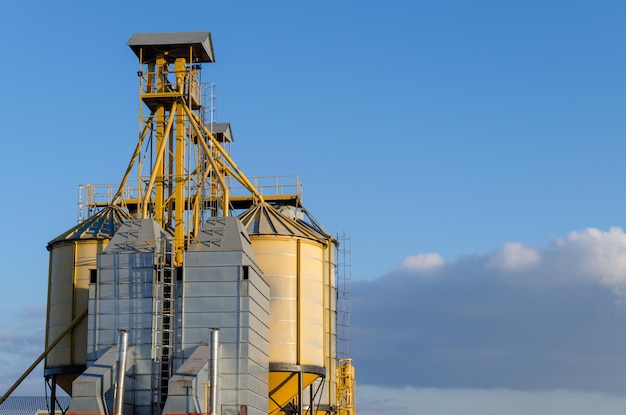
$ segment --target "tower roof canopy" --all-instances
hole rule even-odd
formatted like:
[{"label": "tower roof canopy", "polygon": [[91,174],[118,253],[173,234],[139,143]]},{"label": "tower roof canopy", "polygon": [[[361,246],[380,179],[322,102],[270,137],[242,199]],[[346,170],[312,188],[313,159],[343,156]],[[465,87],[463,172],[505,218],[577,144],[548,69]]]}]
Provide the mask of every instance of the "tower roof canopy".
[{"label": "tower roof canopy", "polygon": [[155,59],[158,53],[166,52],[168,57],[175,59],[180,58],[190,59],[190,47],[193,54],[193,63],[202,62],[214,62],[213,46],[210,32],[172,32],[170,33],[155,33],[133,34],[126,44],[134,51],[138,58],[142,58],[144,62],[150,60]]},{"label": "tower roof canopy", "polygon": [[227,121],[223,123],[216,123],[208,124],[209,129],[217,140],[220,142],[233,142],[234,140],[232,134],[231,125]]}]

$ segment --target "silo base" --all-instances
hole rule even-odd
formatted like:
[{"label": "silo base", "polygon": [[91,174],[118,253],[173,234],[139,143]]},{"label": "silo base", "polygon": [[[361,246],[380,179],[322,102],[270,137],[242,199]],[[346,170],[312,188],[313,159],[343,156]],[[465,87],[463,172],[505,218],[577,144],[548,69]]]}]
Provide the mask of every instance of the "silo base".
[{"label": "silo base", "polygon": [[285,405],[298,396],[300,389],[304,389],[311,385],[317,378],[326,376],[326,369],[322,367],[310,365],[296,365],[284,363],[270,363],[269,367],[270,371],[269,378],[269,393],[270,399],[268,407],[268,414],[279,413]]}]

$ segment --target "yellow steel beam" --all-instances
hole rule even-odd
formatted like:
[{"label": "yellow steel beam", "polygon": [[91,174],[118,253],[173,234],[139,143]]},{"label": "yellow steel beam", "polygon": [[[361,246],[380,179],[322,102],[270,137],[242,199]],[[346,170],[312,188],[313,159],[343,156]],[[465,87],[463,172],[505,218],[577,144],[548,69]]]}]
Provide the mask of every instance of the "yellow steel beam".
[{"label": "yellow steel beam", "polygon": [[[200,186],[197,191],[194,198],[193,203],[193,229],[194,237],[196,236],[200,226],[200,206],[202,195],[202,186]],[[204,170],[201,177],[199,177],[198,182],[200,184],[206,183],[208,176],[211,171],[213,164],[211,164],[211,169],[208,168]],[[225,182],[223,188],[226,189]],[[230,199],[225,197],[225,199]],[[209,161],[212,162],[212,159]],[[200,163],[200,160],[197,162]],[[227,213],[224,214],[227,215]]]},{"label": "yellow steel beam", "polygon": [[152,121],[154,117],[154,112],[149,117],[145,124],[144,128],[141,134],[137,145],[129,163],[126,171],[124,175],[121,183],[116,193],[112,199],[110,204],[114,205],[118,202],[122,195],[130,174],[135,163],[140,153],[143,142],[147,134],[150,129],[149,126]]},{"label": "yellow steel beam", "polygon": [[[199,126],[195,118],[191,117],[191,115],[195,115],[191,111],[187,106],[183,106],[184,110],[190,118],[189,119],[190,123],[198,135],[198,140],[201,144],[205,152],[213,170],[217,173],[219,173],[219,169],[212,155],[211,150],[208,145],[203,138],[203,136]],[[224,216],[228,216],[229,208],[228,202],[229,198],[229,194],[228,187],[225,182],[221,174],[216,174],[217,177],[223,189],[224,193],[223,204],[222,208]],[[222,147],[216,142],[212,144]]]},{"label": "yellow steel beam", "polygon": [[[184,216],[185,210],[185,185],[186,181],[184,176],[185,158],[185,135],[186,131],[185,120],[185,113],[181,110],[176,111],[175,163],[174,192],[175,192],[174,203],[174,216],[175,256],[177,264],[182,264],[183,260],[183,256],[185,235]],[[184,103],[180,102],[176,106],[180,107],[184,106]]]},{"label": "yellow steel beam", "polygon": [[[142,218],[144,219],[148,217],[147,210],[150,199],[152,188],[154,185],[158,174],[162,173],[161,169],[163,162],[167,140],[161,138],[157,152],[153,171],[152,172],[142,200]],[[163,134],[165,136],[169,135],[173,123],[176,107],[176,103],[174,103],[170,111],[170,116]],[[162,217],[162,212],[157,211],[157,221],[160,222]],[[162,208],[162,206],[157,206],[157,208]],[[158,192],[157,197],[158,199]]]},{"label": "yellow steel beam", "polygon": [[192,118],[201,125],[205,133],[211,140],[224,158],[232,168],[233,170],[237,172],[241,183],[262,202],[263,198],[258,192],[254,186],[247,178],[245,175],[238,167],[226,151],[219,143],[212,134],[208,128],[204,125],[196,114],[192,113],[187,108],[188,114],[190,113],[190,118]]},{"label": "yellow steel beam", "polygon": [[[165,212],[164,196],[165,192],[164,180],[167,163],[164,159],[165,153],[165,149],[173,120],[172,112],[176,109],[174,105],[169,113],[170,117],[165,128],[167,115],[164,103],[160,103],[156,110],[157,117],[156,122],[156,145],[158,149],[157,158],[154,165],[151,174],[154,178],[153,184],[148,185],[147,190],[151,191],[153,185],[155,186],[154,207],[154,219],[159,223],[164,224],[165,218],[164,216]],[[160,53],[156,58],[156,70],[157,72],[156,81],[157,92],[164,93],[168,82],[167,75],[169,71],[169,67],[164,54]],[[147,205],[144,205],[144,218],[147,218]]]}]

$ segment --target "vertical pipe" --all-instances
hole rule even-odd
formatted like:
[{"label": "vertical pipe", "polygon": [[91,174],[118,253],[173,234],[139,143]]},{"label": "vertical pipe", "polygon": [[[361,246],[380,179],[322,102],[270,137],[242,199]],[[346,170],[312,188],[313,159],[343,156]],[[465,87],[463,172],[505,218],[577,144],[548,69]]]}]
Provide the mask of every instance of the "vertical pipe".
[{"label": "vertical pipe", "polygon": [[209,415],[217,415],[217,404],[218,384],[219,342],[219,329],[214,327],[211,331],[210,344],[210,359],[209,364],[210,388],[209,405],[210,403]]},{"label": "vertical pipe", "polygon": [[301,348],[302,344],[301,315],[302,304],[301,283],[302,278],[301,263],[301,240],[297,238],[296,253],[296,334],[296,362],[298,365],[302,364]]},{"label": "vertical pipe", "polygon": [[300,370],[298,370],[297,380],[298,382],[297,406],[297,415],[303,415],[303,378],[302,380],[303,372]]},{"label": "vertical pipe", "polygon": [[[78,265],[81,260],[78,256],[78,242],[74,240],[73,247],[73,260],[74,264],[72,266],[72,291],[71,318],[73,318],[78,314],[77,307],[77,301]],[[69,333],[69,348],[70,360],[73,364],[75,361],[74,357],[74,353],[76,346],[77,334],[76,334],[78,330],[74,331]]]},{"label": "vertical pipe", "polygon": [[124,393],[124,384],[126,368],[126,361],[128,341],[128,332],[125,330],[120,330],[119,332],[116,356],[116,379],[114,391],[114,406],[113,415],[122,415],[123,411]]},{"label": "vertical pipe", "polygon": [[56,374],[53,374],[51,378],[52,385],[51,385],[50,406],[49,405],[50,410],[50,414],[55,414],[56,412],[56,393],[57,381]]}]

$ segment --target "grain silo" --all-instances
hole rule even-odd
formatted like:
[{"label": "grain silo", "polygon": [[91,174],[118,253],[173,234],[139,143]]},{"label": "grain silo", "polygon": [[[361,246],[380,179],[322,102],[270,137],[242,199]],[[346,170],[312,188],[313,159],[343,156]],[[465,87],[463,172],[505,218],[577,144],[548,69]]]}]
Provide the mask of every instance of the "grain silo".
[{"label": "grain silo", "polygon": [[50,346],[68,327],[72,327],[71,332],[64,336],[60,342],[46,355],[44,375],[51,376],[64,391],[71,395],[71,382],[86,369],[87,335],[87,321],[82,317],[87,313],[89,285],[95,274],[97,266],[97,257],[104,249],[124,220],[130,219],[130,215],[119,207],[107,206],[88,219],[80,223],[49,242],[50,260],[46,336],[46,347]]},{"label": "grain silo", "polygon": [[248,230],[256,256],[270,286],[270,390],[270,413],[277,412],[295,398],[303,401],[302,391],[312,385],[315,380],[332,375],[326,371],[325,358],[329,352],[325,343],[325,311],[329,309],[326,292],[330,287],[325,281],[332,264],[327,259],[327,252],[333,251],[332,238],[318,230],[304,225],[295,219],[295,209],[284,209],[286,216],[267,203],[254,205],[239,217]]},{"label": "grain silo", "polygon": [[215,62],[210,32],[134,34],[127,43],[140,62],[136,72],[140,83],[139,139],[118,188],[100,200],[92,186],[81,201],[90,213],[75,227],[50,242],[50,267],[45,376],[73,397],[66,413],[74,415],[246,414],[354,414],[354,372],[350,360],[337,359],[337,242],[304,208],[299,180],[291,193],[283,183],[265,187],[244,174],[230,156],[229,149],[234,137],[229,123],[214,123],[202,78],[203,65]]}]

